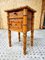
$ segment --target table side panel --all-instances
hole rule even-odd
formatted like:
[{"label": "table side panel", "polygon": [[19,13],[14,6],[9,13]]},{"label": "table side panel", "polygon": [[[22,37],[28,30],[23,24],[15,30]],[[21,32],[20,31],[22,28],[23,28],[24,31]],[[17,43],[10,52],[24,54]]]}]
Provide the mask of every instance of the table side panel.
[{"label": "table side panel", "polygon": [[32,16],[32,12],[28,11],[28,16],[27,21],[28,19],[27,24],[27,30],[30,31],[31,29],[31,24]]}]

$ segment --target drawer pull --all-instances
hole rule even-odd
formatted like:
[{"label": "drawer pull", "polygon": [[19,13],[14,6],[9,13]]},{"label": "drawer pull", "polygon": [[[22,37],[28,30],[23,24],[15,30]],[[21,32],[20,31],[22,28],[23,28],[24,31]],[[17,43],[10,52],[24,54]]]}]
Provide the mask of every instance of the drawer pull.
[{"label": "drawer pull", "polygon": [[11,25],[13,24],[8,24]]},{"label": "drawer pull", "polygon": [[17,26],[17,24],[14,25]]},{"label": "drawer pull", "polygon": [[14,12],[15,15],[18,15],[16,14],[18,13]]}]

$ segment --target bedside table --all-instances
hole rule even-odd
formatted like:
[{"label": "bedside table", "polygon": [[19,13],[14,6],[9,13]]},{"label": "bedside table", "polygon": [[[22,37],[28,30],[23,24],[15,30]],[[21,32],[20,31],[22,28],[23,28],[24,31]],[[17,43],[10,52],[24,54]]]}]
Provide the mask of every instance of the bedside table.
[{"label": "bedside table", "polygon": [[34,35],[33,37],[34,31],[34,13],[37,12],[28,6],[24,6],[22,7],[10,10],[6,10],[5,12],[7,12],[8,17],[7,15],[8,23],[8,32],[9,44],[10,48],[11,46],[11,31],[17,31],[18,33],[18,37],[20,42],[20,32],[23,32],[23,53],[26,54],[26,44],[27,32],[31,30],[31,38],[30,43],[31,41],[31,46],[33,46],[33,41]]}]

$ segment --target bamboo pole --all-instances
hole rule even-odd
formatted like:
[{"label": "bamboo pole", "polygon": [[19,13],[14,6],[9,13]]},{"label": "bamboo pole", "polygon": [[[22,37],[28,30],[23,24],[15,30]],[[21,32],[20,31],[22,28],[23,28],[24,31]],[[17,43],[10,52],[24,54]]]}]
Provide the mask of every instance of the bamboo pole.
[{"label": "bamboo pole", "polygon": [[20,32],[18,32],[18,39],[20,43]]},{"label": "bamboo pole", "polygon": [[8,16],[7,15],[8,20],[8,33],[9,43],[9,47],[11,47],[11,31],[9,29],[10,28],[9,23],[9,13],[7,14]]},{"label": "bamboo pole", "polygon": [[31,46],[33,46],[33,42],[34,36],[34,14],[32,14],[31,26]]},{"label": "bamboo pole", "polygon": [[26,53],[26,44],[27,32],[27,9],[24,9],[23,12],[24,13],[23,18],[23,52],[25,56]]}]

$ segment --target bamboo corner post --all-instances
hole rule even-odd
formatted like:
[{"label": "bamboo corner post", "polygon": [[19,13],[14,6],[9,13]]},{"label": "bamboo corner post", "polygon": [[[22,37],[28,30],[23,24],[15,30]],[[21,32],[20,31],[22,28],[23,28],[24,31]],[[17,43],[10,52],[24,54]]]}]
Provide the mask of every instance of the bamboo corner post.
[{"label": "bamboo corner post", "polygon": [[23,16],[23,52],[25,56],[26,53],[26,44],[27,32],[27,9],[24,9],[23,12],[24,13]]},{"label": "bamboo corner post", "polygon": [[34,42],[34,12],[32,15],[31,27],[31,46],[33,46]]},{"label": "bamboo corner post", "polygon": [[10,48],[11,46],[11,30],[9,30],[10,26],[9,25],[9,13],[7,13],[8,25],[8,37],[9,41],[8,39],[9,45]]}]

